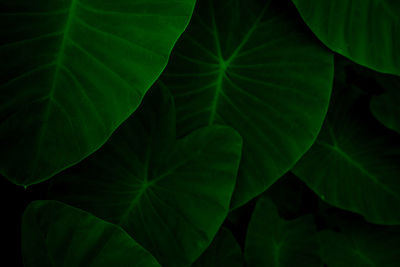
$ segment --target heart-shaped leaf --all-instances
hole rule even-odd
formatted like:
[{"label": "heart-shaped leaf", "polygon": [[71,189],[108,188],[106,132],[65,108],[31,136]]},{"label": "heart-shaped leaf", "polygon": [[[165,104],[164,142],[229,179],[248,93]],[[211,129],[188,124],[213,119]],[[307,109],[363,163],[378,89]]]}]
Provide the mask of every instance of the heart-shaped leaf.
[{"label": "heart-shaped leaf", "polygon": [[163,266],[187,266],[194,262],[209,245],[226,217],[234,187],[241,154],[241,137],[233,130],[224,126],[211,126],[197,130],[183,139],[175,140],[175,115],[172,108],[172,97],[163,96],[157,87],[150,91],[141,108],[128,120],[124,123],[101,149],[84,161],[56,177],[53,182],[51,196],[91,212],[101,218],[119,225],[155,256]]},{"label": "heart-shaped leaf", "polygon": [[88,213],[56,201],[35,201],[28,206],[23,216],[22,225],[22,249],[24,266],[29,267],[53,267],[66,266],[85,267],[89,266],[94,267],[106,267],[113,266],[117,267],[128,266],[138,266],[161,267],[149,252],[144,249],[124,231],[119,227],[106,222]]},{"label": "heart-shaped leaf", "polygon": [[209,247],[207,249],[201,256],[191,267],[219,267],[223,266],[236,267],[244,267],[244,261],[240,246],[239,245],[232,234],[228,229],[223,227],[220,230]]},{"label": "heart-shaped leaf", "polygon": [[300,178],[324,200],[334,206],[349,210],[362,215],[370,222],[381,224],[400,224],[400,142],[397,134],[385,128],[369,114],[369,100],[357,87],[352,87],[337,79],[334,91],[334,95],[328,115],[317,141],[301,160],[297,164],[293,171]]},{"label": "heart-shaped leaf", "polygon": [[286,266],[322,266],[318,253],[318,243],[316,237],[316,229],[315,224],[311,215],[306,216],[291,220],[285,220],[279,217],[277,209],[271,201],[263,195],[258,201],[251,219],[248,229],[245,250],[245,255],[247,266],[269,266],[273,267]]},{"label": "heart-shaped leaf", "polygon": [[164,69],[173,45],[188,23],[195,0],[164,1],[150,0],[121,0],[105,1],[101,0],[35,1],[16,0],[0,2],[0,58],[2,63],[0,69],[0,172],[11,181],[19,185],[27,186],[47,179],[56,173],[78,162],[96,150],[108,139],[111,134],[138,106],[143,96]]},{"label": "heart-shaped leaf", "polygon": [[244,139],[243,156],[239,176],[232,204],[234,208],[240,206],[262,192],[289,170],[314,141],[319,131],[328,107],[333,73],[333,61],[331,53],[320,44],[304,26],[288,2],[280,0],[259,1],[255,0],[242,1],[236,0],[200,0],[190,25],[177,44],[165,73],[161,78],[173,93],[177,107],[178,136],[183,136],[195,129],[207,125],[223,124],[231,126],[239,132]]},{"label": "heart-shaped leaf", "polygon": [[336,0],[332,1],[320,0],[292,0],[297,7],[301,15],[305,21],[319,39],[332,50],[362,65],[381,72],[390,73],[400,75],[400,2],[396,0]]}]

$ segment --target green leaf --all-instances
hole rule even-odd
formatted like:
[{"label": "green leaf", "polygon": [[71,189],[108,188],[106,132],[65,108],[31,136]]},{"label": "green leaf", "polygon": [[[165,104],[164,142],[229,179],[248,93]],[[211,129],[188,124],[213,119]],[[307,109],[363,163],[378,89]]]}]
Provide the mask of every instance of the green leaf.
[{"label": "green leaf", "polygon": [[101,218],[119,225],[155,256],[163,266],[187,266],[194,262],[209,245],[227,215],[234,187],[241,154],[241,137],[233,130],[224,126],[211,126],[197,130],[183,139],[176,140],[172,96],[161,93],[160,88],[155,87],[145,99],[142,107],[126,122],[121,127],[101,149],[86,160],[63,173],[54,179],[51,196],[88,211]]},{"label": "green leaf", "polygon": [[396,0],[337,0],[333,1],[317,0],[292,0],[296,6],[304,20],[320,40],[328,47],[334,51],[352,60],[361,65],[368,67],[377,71],[400,75],[400,2]]},{"label": "green leaf", "polygon": [[392,229],[385,227],[381,227],[364,224],[355,224],[342,227],[340,232],[336,232],[329,230],[325,230],[318,233],[319,240],[321,248],[320,254],[323,261],[330,267],[341,267],[345,266],[370,267],[376,266],[395,267],[399,266],[400,258],[399,248],[400,238],[400,230]]},{"label": "green leaf", "polygon": [[178,135],[183,136],[202,126],[220,124],[229,125],[239,132],[244,139],[243,157],[238,180],[232,203],[233,208],[240,206],[265,190],[280,177],[287,172],[315,140],[327,111],[332,83],[333,69],[333,58],[331,53],[314,38],[287,4],[279,0],[258,1],[254,0],[243,1],[235,0],[205,0],[199,1],[190,25],[185,33],[178,42],[165,73],[161,78],[173,93],[177,106]]},{"label": "green leaf", "polygon": [[316,237],[316,233],[315,224],[311,215],[306,216],[293,220],[285,220],[279,217],[277,209],[271,201],[263,195],[259,200],[252,216],[248,229],[245,250],[245,255],[247,266],[269,266],[273,267],[294,266],[322,266],[318,254],[318,243]]},{"label": "green leaf", "polygon": [[111,1],[95,0],[80,0],[58,1],[38,0],[34,2],[22,0],[8,1],[0,1],[0,56],[2,64],[0,70],[0,173],[16,184],[26,186],[43,181],[64,169],[78,162],[96,150],[109,138],[112,133],[138,106],[143,96],[164,69],[173,46],[189,21],[194,5],[194,0],[167,1],[147,0],[115,0]]},{"label": "green leaf", "polygon": [[378,120],[386,127],[400,133],[400,78],[396,76],[386,75],[376,75],[375,78],[377,82],[385,92],[377,96],[372,97],[370,105],[371,112],[375,117]]},{"label": "green leaf", "polygon": [[99,219],[88,213],[56,201],[35,201],[28,206],[23,216],[22,223],[22,250],[24,266],[28,267],[67,266],[84,267],[89,266],[94,267],[121,266],[160,266],[150,253],[144,249],[124,231],[121,228]]},{"label": "green leaf", "polygon": [[400,218],[400,163],[400,145],[398,135],[382,126],[368,112],[369,99],[357,88],[349,86],[341,81],[337,81],[334,90],[334,95],[328,115],[320,134],[315,144],[297,164],[293,171],[300,178],[324,200],[333,205],[362,215],[370,222],[381,224],[400,224]]},{"label": "green leaf", "polygon": [[236,267],[243,267],[244,263],[243,256],[239,245],[232,234],[228,229],[223,227],[215,237],[212,243],[196,262],[191,267],[219,267],[223,266]]}]

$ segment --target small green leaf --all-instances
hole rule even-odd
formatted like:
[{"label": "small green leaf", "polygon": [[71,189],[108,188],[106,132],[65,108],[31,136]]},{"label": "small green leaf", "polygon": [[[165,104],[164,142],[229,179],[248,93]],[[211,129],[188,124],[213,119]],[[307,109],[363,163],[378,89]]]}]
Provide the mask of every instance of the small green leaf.
[{"label": "small green leaf", "polygon": [[397,0],[336,0],[332,1],[324,0],[292,0],[297,7],[304,20],[319,39],[328,47],[334,51],[352,60],[361,65],[368,67],[377,71],[400,75],[400,2]]},{"label": "small green leaf", "polygon": [[242,138],[233,130],[224,126],[211,126],[197,130],[184,138],[176,140],[172,98],[155,87],[145,99],[142,106],[128,121],[123,124],[103,147],[86,160],[56,177],[51,190],[51,196],[88,211],[101,218],[119,225],[155,256],[163,266],[187,266],[193,263],[209,245],[228,214],[230,201],[234,187],[241,154]]},{"label": "small green leaf", "polygon": [[0,69],[0,173],[16,184],[26,186],[43,181],[64,169],[80,161],[96,150],[109,138],[112,133],[139,105],[143,96],[164,69],[173,46],[187,25],[193,9],[195,0],[164,1],[150,0],[115,0],[111,1],[95,0],[65,0],[61,1],[37,0],[33,2],[24,0],[0,0],[0,58],[2,63]]},{"label": "small green leaf", "polygon": [[88,213],[56,201],[35,201],[28,206],[23,216],[22,223],[22,250],[24,266],[29,267],[55,267],[64,266],[85,267],[89,266],[94,267],[106,267],[113,266],[117,267],[132,266],[161,267],[149,252],[144,249],[124,231],[121,228],[99,219]]},{"label": "small green leaf", "polygon": [[178,135],[183,136],[200,127],[219,124],[229,125],[239,132],[244,139],[243,154],[239,177],[233,198],[232,208],[236,208],[263,192],[294,165],[297,160],[306,152],[315,140],[327,111],[331,91],[333,72],[333,55],[314,38],[287,4],[292,3],[279,0],[258,1],[254,0],[241,1],[237,0],[204,0],[199,2],[190,25],[176,46],[166,71],[161,78],[173,93],[177,106]]},{"label": "small green leaf", "polygon": [[330,204],[362,215],[370,222],[381,224],[400,224],[400,160],[400,142],[397,134],[385,128],[368,113],[369,98],[363,94],[358,88],[352,87],[337,79],[334,91],[334,95],[328,115],[317,141],[301,160],[300,160],[292,171],[305,182],[315,192],[324,200]]},{"label": "small green leaf", "polygon": [[250,222],[246,239],[245,254],[246,262],[248,267],[265,266],[275,267],[308,266],[323,266],[318,255],[318,243],[316,237],[315,223],[311,215],[306,216],[293,220],[285,220],[279,217],[277,209],[271,201],[263,195],[258,201]]},{"label": "small green leaf", "polygon": [[244,267],[244,261],[240,246],[239,245],[232,234],[228,229],[223,227],[215,237],[212,243],[207,249],[200,257],[191,267],[219,267],[223,266],[236,267]]}]

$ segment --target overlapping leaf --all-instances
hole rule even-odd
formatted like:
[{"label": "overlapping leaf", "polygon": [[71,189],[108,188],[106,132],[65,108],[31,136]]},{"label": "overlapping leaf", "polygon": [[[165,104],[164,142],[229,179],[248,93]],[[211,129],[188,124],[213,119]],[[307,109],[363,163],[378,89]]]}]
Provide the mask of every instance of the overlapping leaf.
[{"label": "overlapping leaf", "polygon": [[177,106],[178,136],[185,135],[193,130],[206,125],[224,124],[232,127],[240,133],[244,139],[243,158],[237,185],[233,200],[233,207],[240,206],[262,192],[289,169],[311,145],[315,139],[327,110],[333,73],[332,55],[308,32],[286,1],[273,0],[263,1],[251,0],[247,1],[229,0],[225,1],[211,0],[199,1],[190,26],[177,44],[162,80],[172,90]]},{"label": "overlapping leaf", "polygon": [[24,266],[29,267],[53,267],[66,266],[85,267],[89,266],[94,267],[106,267],[113,266],[117,267],[132,266],[161,267],[149,252],[144,249],[124,231],[121,228],[101,220],[88,213],[56,201],[35,201],[29,205],[24,214],[22,225],[22,249],[24,262]]},{"label": "overlapping leaf", "polygon": [[400,2],[396,0],[337,0],[333,1],[319,0],[293,0],[304,20],[320,40],[331,49],[340,54],[349,58],[359,64],[381,72],[390,73],[400,75]]},{"label": "overlapping leaf", "polygon": [[0,61],[0,172],[14,183],[25,186],[43,181],[63,169],[76,163],[96,150],[106,141],[114,130],[136,109],[145,93],[160,74],[166,64],[172,47],[185,28],[191,16],[195,0],[166,1],[148,0],[76,0],[54,1],[44,0],[32,1],[18,0],[12,1],[0,0]]},{"label": "overlapping leaf", "polygon": [[101,218],[119,225],[155,256],[163,266],[188,266],[196,260],[211,242],[228,213],[231,196],[234,188],[241,152],[241,138],[235,131],[225,126],[211,126],[197,130],[183,139],[176,140],[172,98],[159,93],[159,88],[154,88],[146,98],[142,107],[126,122],[121,127],[101,149],[83,162],[54,178],[50,196],[89,211]]},{"label": "overlapping leaf", "polygon": [[400,163],[400,141],[397,134],[388,130],[375,120],[369,112],[369,99],[362,94],[358,88],[352,87],[339,80],[337,80],[334,90],[335,94],[326,120],[319,136],[315,144],[298,163],[293,171],[298,176],[323,199],[332,205],[355,212],[364,216],[370,222],[382,224],[400,224]]}]

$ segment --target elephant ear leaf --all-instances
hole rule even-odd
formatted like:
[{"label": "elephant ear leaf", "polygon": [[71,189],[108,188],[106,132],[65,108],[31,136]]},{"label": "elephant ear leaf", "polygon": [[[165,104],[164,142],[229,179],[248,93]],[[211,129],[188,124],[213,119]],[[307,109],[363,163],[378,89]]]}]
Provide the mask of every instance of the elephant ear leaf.
[{"label": "elephant ear leaf", "polygon": [[257,203],[249,224],[246,240],[245,251],[246,266],[252,267],[261,266],[281,267],[300,266],[322,266],[318,253],[318,242],[316,236],[316,227],[311,215],[304,216],[291,220],[284,220],[278,215],[278,211],[271,200],[264,195],[259,199]]},{"label": "elephant ear leaf", "polygon": [[29,267],[40,267],[73,266],[80,267],[89,266],[96,267],[119,266],[138,266],[161,267],[152,255],[143,248],[124,231],[119,227],[106,222],[84,211],[72,207],[56,201],[35,201],[28,206],[23,216],[22,225],[22,249],[24,266]]},{"label": "elephant ear leaf", "polygon": [[194,262],[209,245],[228,214],[229,206],[235,183],[241,155],[242,138],[232,129],[225,126],[211,126],[199,129],[181,139],[175,138],[175,115],[173,108],[172,97],[159,87],[155,87],[149,92],[138,111],[121,126],[101,149],[79,164],[65,171],[54,178],[50,192],[51,197],[86,210],[103,219],[119,225],[155,256],[163,266],[188,266]]},{"label": "elephant ear leaf", "polygon": [[296,6],[304,20],[315,34],[327,47],[359,64],[377,71],[392,74],[400,75],[400,2],[396,0],[337,0],[333,1],[315,0],[292,0]]},{"label": "elephant ear leaf", "polygon": [[239,207],[264,191],[292,167],[299,158],[309,149],[318,134],[328,107],[333,77],[333,54],[322,46],[304,26],[289,1],[275,0],[260,1],[256,0],[243,1],[239,0],[204,0],[198,2],[193,18],[187,30],[178,42],[172,55],[169,64],[161,78],[173,93],[177,108],[178,135],[183,136],[200,127],[219,124],[230,126],[239,132],[243,138],[243,156],[237,184],[232,202],[232,208]]},{"label": "elephant ear leaf", "polygon": [[378,224],[400,224],[400,218],[400,162],[400,145],[398,134],[382,126],[369,112],[369,97],[358,88],[338,80],[336,83],[330,109],[320,134],[315,144],[296,165],[293,172],[324,200],[334,206],[354,212],[364,216],[367,221]]},{"label": "elephant ear leaf", "polygon": [[107,140],[112,133],[139,105],[143,96],[164,69],[173,46],[187,25],[193,9],[195,0],[166,1],[152,0],[121,0],[105,1],[101,0],[35,1],[15,0],[17,1],[0,1],[0,58],[2,63],[0,69],[0,173],[16,184],[26,186],[45,180],[64,169],[76,163],[95,151]]}]

